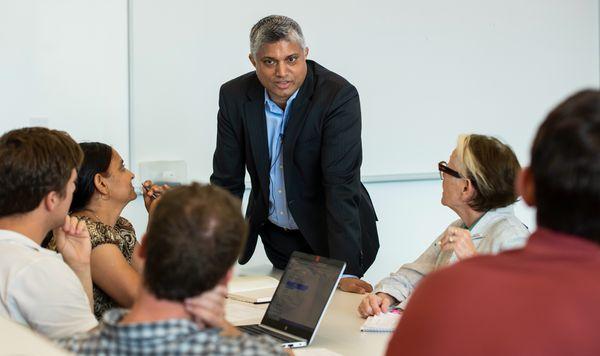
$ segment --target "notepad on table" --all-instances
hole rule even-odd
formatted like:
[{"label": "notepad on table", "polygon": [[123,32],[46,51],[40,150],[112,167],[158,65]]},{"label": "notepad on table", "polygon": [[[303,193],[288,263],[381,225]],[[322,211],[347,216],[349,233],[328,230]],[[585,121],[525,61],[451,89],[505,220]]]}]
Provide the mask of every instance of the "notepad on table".
[{"label": "notepad on table", "polygon": [[342,355],[325,348],[315,348],[311,347],[309,348],[302,348],[294,349],[294,355],[299,356],[344,356]]},{"label": "notepad on table", "polygon": [[381,313],[381,314],[368,317],[366,321],[362,325],[360,330],[364,332],[393,332],[395,329],[401,317],[401,314],[394,312],[388,312],[386,313]]},{"label": "notepad on table", "polygon": [[270,302],[279,282],[277,279],[267,276],[245,276],[241,277],[235,277],[230,283],[228,287],[228,297],[232,299],[250,303],[266,303]]}]

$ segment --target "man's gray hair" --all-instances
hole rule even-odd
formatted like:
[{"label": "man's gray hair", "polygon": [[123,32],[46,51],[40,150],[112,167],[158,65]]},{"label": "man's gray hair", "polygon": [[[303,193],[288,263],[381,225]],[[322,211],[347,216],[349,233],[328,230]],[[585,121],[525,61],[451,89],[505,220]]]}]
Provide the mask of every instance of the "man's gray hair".
[{"label": "man's gray hair", "polygon": [[304,51],[306,47],[304,37],[301,29],[298,23],[289,17],[278,15],[270,15],[258,21],[252,28],[250,34],[250,45],[251,55],[255,58],[258,51],[263,44],[276,42],[281,40],[285,40],[298,43]]}]

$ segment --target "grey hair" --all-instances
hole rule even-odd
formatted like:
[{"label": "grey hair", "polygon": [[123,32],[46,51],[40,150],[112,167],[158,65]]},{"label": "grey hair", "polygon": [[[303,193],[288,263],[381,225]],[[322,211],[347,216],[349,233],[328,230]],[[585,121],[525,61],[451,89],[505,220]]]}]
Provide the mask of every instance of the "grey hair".
[{"label": "grey hair", "polygon": [[298,23],[289,17],[278,15],[270,15],[259,20],[252,28],[250,34],[250,47],[251,55],[255,58],[258,51],[263,44],[276,42],[281,40],[285,40],[298,43],[304,51],[306,47],[304,37],[301,29]]}]

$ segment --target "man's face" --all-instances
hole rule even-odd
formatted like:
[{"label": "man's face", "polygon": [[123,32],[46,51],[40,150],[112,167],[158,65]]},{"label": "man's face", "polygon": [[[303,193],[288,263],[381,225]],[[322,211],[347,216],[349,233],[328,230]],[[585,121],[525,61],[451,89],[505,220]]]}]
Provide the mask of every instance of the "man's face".
[{"label": "man's face", "polygon": [[250,55],[250,59],[256,70],[257,75],[261,83],[266,89],[270,97],[275,103],[284,105],[289,97],[301,86],[304,81],[307,72],[306,57],[308,53],[308,48],[303,50],[298,43],[285,40],[279,41],[262,45],[256,54],[256,59]]},{"label": "man's face", "polygon": [[67,183],[67,185],[65,190],[66,194],[65,195],[65,199],[63,202],[67,207],[67,211],[71,204],[74,192],[76,188],[77,173],[77,169],[72,169],[71,175]]},{"label": "man's face", "polygon": [[65,188],[65,193],[63,197],[61,197],[56,209],[54,212],[55,217],[54,218],[55,223],[52,229],[63,224],[65,220],[65,216],[68,214],[71,203],[76,186],[77,173],[76,169],[73,169],[70,177]]}]

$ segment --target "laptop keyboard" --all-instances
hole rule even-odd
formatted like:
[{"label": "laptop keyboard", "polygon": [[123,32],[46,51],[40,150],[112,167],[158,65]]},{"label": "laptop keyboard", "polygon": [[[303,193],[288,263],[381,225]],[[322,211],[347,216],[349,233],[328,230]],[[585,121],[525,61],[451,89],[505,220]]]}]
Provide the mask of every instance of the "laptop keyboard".
[{"label": "laptop keyboard", "polygon": [[297,339],[291,338],[281,334],[272,331],[265,328],[261,328],[260,326],[255,324],[256,325],[247,325],[239,326],[237,327],[247,334],[254,335],[268,335],[274,338],[279,341],[284,342],[295,342],[299,340]]}]

